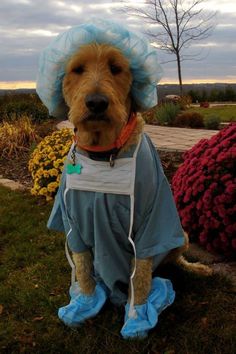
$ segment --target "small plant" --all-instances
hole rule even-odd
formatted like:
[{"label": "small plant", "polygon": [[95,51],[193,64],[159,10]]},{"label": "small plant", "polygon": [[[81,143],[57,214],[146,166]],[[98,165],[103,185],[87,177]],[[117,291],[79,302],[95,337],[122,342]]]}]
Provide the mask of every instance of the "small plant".
[{"label": "small plant", "polygon": [[194,112],[181,112],[176,118],[174,122],[174,125],[180,127],[201,128],[204,127],[204,121],[203,117],[200,113]]},{"label": "small plant", "polygon": [[33,187],[31,190],[31,195],[40,195],[46,198],[47,202],[53,199],[56,193],[59,186],[60,178],[63,168],[65,159],[72,143],[72,138],[73,134],[72,130],[66,128],[59,131],[57,131],[48,136],[43,139],[35,149],[32,154],[29,163],[29,170],[32,176],[33,182]]},{"label": "small plant", "polygon": [[35,134],[35,129],[30,120],[27,116],[22,116],[14,123],[4,122],[0,124],[0,152],[1,150],[0,156],[6,158],[12,158],[17,157],[20,153],[25,152],[29,150],[31,145],[36,142],[38,138],[36,132]]},{"label": "small plant", "polygon": [[215,115],[211,115],[213,116],[209,116],[206,120],[205,118],[204,124],[207,129],[218,130],[220,125],[221,121],[220,117]]},{"label": "small plant", "polygon": [[170,103],[166,103],[160,106],[159,106],[156,112],[156,114],[157,120],[160,125],[165,125],[172,126],[176,117],[180,112],[181,109],[179,105],[178,104]]},{"label": "small plant", "polygon": [[184,161],[175,174],[172,181],[173,192],[182,223],[183,227],[193,241],[197,241],[209,251],[223,254],[229,259],[234,259],[236,252],[236,226],[235,221],[236,207],[236,182],[235,178],[236,162],[236,123],[234,123],[224,129],[210,139],[203,139],[184,155]]}]

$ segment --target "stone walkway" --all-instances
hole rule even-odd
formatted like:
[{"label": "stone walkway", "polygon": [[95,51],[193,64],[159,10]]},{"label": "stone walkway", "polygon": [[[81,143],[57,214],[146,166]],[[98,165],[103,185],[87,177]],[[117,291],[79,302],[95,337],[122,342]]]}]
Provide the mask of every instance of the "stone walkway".
[{"label": "stone walkway", "polygon": [[188,150],[194,146],[198,142],[202,139],[209,138],[218,133],[218,131],[216,130],[191,129],[185,128],[166,127],[159,126],[145,125],[145,132],[147,132],[154,144],[158,150],[177,151],[184,151]]},{"label": "stone walkway", "polygon": [[12,190],[23,190],[28,189],[24,186],[19,182],[18,182],[5,178],[4,179],[2,175],[0,175],[0,185],[2,185],[11,189]]},{"label": "stone walkway", "polygon": [[[189,149],[199,141],[205,138],[209,138],[219,132],[216,130],[190,129],[186,128],[182,128],[168,127],[149,125],[145,125],[145,131],[150,137],[158,150],[171,151],[178,151],[183,152]],[[67,120],[59,123],[57,126],[58,129],[66,128],[67,127],[73,129],[73,125]]]}]

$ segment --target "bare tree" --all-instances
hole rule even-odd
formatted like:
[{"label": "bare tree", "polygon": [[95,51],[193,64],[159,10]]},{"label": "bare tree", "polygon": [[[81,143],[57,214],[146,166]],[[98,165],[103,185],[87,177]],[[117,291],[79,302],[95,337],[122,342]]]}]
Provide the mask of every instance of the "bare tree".
[{"label": "bare tree", "polygon": [[181,96],[183,91],[182,82],[182,61],[188,59],[194,59],[194,56],[184,54],[184,51],[191,46],[193,42],[205,39],[210,35],[214,26],[213,20],[215,13],[210,13],[202,8],[204,0],[145,0],[145,6],[133,8],[133,7],[125,6],[123,11],[129,15],[133,15],[140,18],[144,21],[148,23],[150,29],[145,33],[156,42],[160,49],[174,55],[177,66],[180,92]]}]

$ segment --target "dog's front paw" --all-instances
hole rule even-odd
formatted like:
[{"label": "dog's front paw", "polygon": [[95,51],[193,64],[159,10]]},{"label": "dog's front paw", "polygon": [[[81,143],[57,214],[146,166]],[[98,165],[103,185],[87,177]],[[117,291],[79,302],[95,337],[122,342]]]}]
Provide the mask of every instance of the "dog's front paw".
[{"label": "dog's front paw", "polygon": [[121,331],[123,338],[128,339],[140,339],[144,338],[148,335],[148,331],[156,326],[158,319],[159,314],[167,307],[172,304],[175,298],[175,293],[172,286],[170,280],[157,277],[152,280],[152,285],[151,290],[146,303],[142,305],[135,305],[134,308],[137,316],[129,317],[130,304],[127,304],[125,308],[125,323]]},{"label": "dog's front paw", "polygon": [[150,312],[150,309],[148,309],[148,304],[146,303],[142,305],[135,305],[135,309],[136,315],[135,317],[129,318],[128,315],[130,307],[129,304],[126,305],[125,310],[125,323],[121,330],[121,335],[122,335],[124,339],[143,339],[147,336],[148,332],[148,330],[154,327],[157,323],[157,315],[156,311],[151,311],[152,315],[151,317],[149,316]]},{"label": "dog's front paw", "polygon": [[103,306],[107,298],[106,292],[100,284],[96,284],[95,290],[93,294],[89,296],[81,294],[80,291],[75,297],[75,293],[71,298],[70,303],[66,306],[59,309],[58,313],[58,317],[68,326],[73,327],[77,327],[86,320],[90,318],[95,317],[99,312]]}]

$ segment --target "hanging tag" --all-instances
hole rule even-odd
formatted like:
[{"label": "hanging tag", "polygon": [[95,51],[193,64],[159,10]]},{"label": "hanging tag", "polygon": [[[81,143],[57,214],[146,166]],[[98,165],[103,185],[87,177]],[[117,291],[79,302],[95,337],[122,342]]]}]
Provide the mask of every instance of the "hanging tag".
[{"label": "hanging tag", "polygon": [[111,154],[110,157],[109,161],[110,165],[110,167],[114,167],[115,163],[115,158],[117,157],[113,154]]},{"label": "hanging tag", "polygon": [[72,174],[76,173],[77,174],[81,174],[83,166],[79,164],[74,165],[70,164],[67,164],[66,169],[66,170],[68,174]]}]

